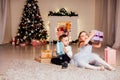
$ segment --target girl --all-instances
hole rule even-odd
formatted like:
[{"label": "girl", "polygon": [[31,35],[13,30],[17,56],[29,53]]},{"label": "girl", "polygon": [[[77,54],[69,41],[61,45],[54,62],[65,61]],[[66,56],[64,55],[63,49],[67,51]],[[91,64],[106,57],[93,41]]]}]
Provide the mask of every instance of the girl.
[{"label": "girl", "polygon": [[115,70],[115,68],[114,68],[108,64],[96,54],[92,53],[92,47],[97,47],[97,48],[101,47],[101,43],[97,44],[93,44],[89,43],[91,39],[95,34],[97,32],[93,31],[89,34],[91,35],[89,37],[88,35],[85,31],[81,31],[83,32],[80,32],[78,37],[79,45],[78,45],[80,49],[80,52],[76,54],[75,55],[72,60],[72,63],[76,64],[77,66],[90,69],[95,70],[104,70],[105,68],[109,70]]}]

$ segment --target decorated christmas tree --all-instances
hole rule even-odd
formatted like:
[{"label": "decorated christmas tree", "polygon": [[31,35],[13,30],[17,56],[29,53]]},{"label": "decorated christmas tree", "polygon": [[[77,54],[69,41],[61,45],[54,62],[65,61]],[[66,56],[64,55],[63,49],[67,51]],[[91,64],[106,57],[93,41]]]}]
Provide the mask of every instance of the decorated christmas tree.
[{"label": "decorated christmas tree", "polygon": [[48,35],[46,29],[44,27],[43,21],[41,15],[39,11],[39,6],[37,5],[38,1],[36,0],[27,0],[26,3],[26,5],[24,5],[24,10],[22,15],[21,22],[20,22],[17,34],[15,38],[15,44],[18,45],[23,43],[30,44],[32,40],[38,40],[38,41],[42,40],[46,40]]}]

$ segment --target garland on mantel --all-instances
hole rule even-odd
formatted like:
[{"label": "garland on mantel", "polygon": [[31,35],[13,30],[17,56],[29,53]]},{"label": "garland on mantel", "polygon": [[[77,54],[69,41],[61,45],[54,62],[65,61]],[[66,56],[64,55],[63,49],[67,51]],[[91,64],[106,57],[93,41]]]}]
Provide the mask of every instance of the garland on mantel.
[{"label": "garland on mantel", "polygon": [[64,8],[61,8],[61,10],[60,8],[58,12],[49,11],[48,17],[49,16],[71,16],[69,17],[74,16],[78,16],[78,14],[75,14],[77,13],[70,11],[71,12],[67,12]]}]

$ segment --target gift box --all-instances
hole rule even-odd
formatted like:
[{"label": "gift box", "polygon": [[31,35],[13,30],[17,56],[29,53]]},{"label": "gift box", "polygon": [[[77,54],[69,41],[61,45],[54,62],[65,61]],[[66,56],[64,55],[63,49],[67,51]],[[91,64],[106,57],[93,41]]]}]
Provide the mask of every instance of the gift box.
[{"label": "gift box", "polygon": [[21,43],[20,45],[21,47],[25,47],[27,45],[25,43]]},{"label": "gift box", "polygon": [[42,63],[50,63],[51,62],[52,54],[52,50],[41,50],[41,52],[40,56],[35,58],[36,61]]},{"label": "gift box", "polygon": [[105,48],[105,60],[108,64],[115,65],[116,65],[116,50],[109,47]]},{"label": "gift box", "polygon": [[41,58],[44,59],[48,59],[52,58],[52,50],[41,50]]},{"label": "gift box", "polygon": [[31,43],[33,46],[39,46],[40,45],[40,41],[38,40],[32,40]]},{"label": "gift box", "polygon": [[103,32],[96,30],[95,29],[96,33],[92,39],[91,41],[94,42],[102,42],[103,40]]},{"label": "gift box", "polygon": [[50,63],[51,61],[50,57],[49,59],[42,58],[39,56],[40,57],[36,57],[35,59],[37,62],[44,63]]}]

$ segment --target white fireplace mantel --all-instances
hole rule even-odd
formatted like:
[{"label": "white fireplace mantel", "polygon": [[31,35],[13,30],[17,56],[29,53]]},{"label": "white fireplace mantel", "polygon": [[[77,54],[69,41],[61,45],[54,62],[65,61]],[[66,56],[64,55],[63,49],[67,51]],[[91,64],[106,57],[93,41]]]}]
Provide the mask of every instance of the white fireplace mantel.
[{"label": "white fireplace mantel", "polygon": [[50,40],[49,38],[50,41],[57,40],[56,31],[57,23],[60,21],[70,21],[71,23],[71,33],[70,31],[71,40],[76,40],[78,35],[77,36],[78,31],[77,33],[78,29],[77,23],[78,17],[78,16],[71,17],[67,16],[49,16],[49,20],[50,24],[49,26],[50,34]]}]

